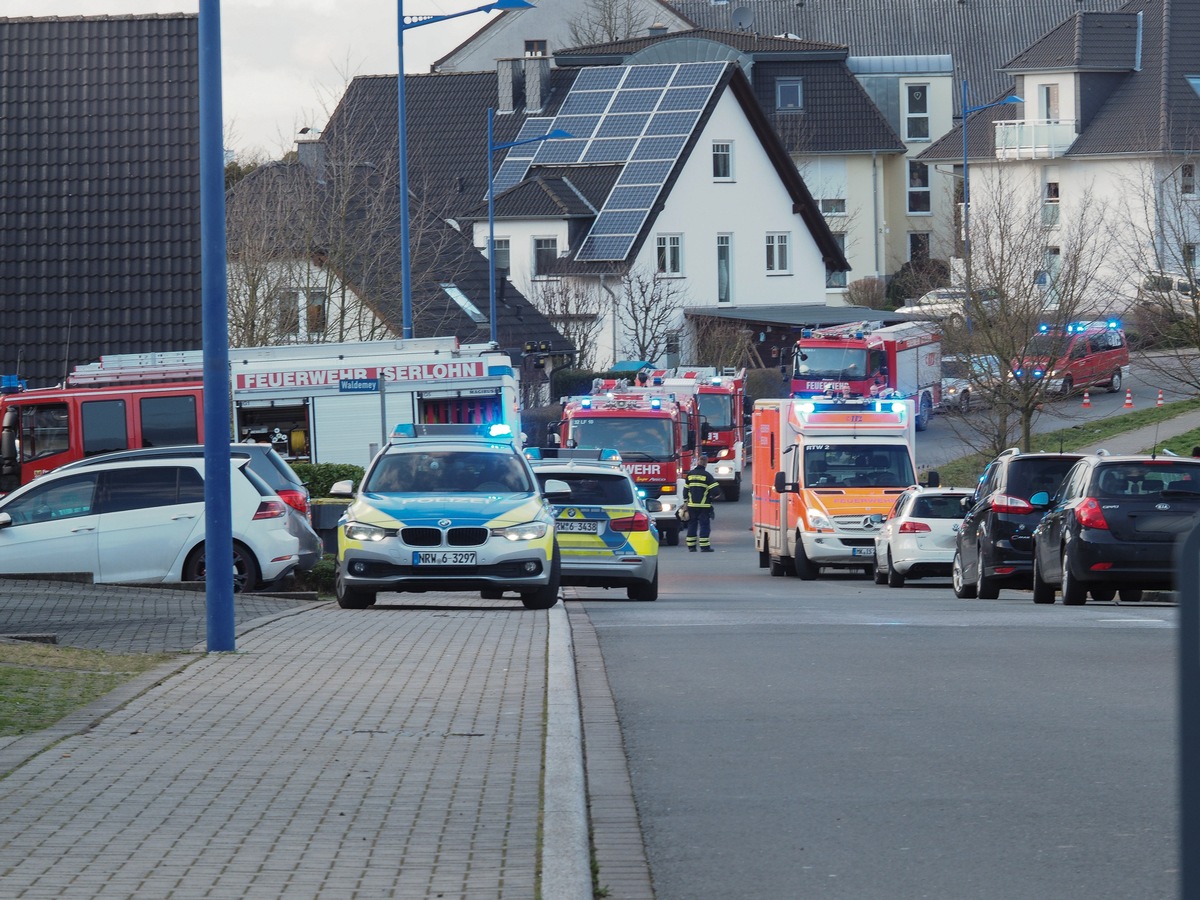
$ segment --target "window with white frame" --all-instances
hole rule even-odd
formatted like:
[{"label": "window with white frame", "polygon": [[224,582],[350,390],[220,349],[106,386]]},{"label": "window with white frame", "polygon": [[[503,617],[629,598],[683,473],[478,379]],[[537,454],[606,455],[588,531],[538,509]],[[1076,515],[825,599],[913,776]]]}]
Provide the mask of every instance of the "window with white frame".
[{"label": "window with white frame", "polygon": [[553,270],[558,258],[557,237],[536,237],[534,241],[534,261],[533,277],[545,276]]},{"label": "window with white frame", "polygon": [[732,303],[732,234],[718,234],[717,239],[716,253],[717,271],[717,303]]},{"label": "window with white frame", "polygon": [[909,141],[930,141],[930,126],[928,92],[929,84],[905,84],[904,89],[904,123],[905,131],[904,140]]},{"label": "window with white frame", "polygon": [[662,275],[671,276],[682,276],[682,234],[659,234],[656,240],[656,252],[657,272]]},{"label": "window with white frame", "polygon": [[1191,243],[1183,245],[1183,259],[1185,266],[1189,272],[1195,271],[1200,258],[1198,258],[1197,244]]},{"label": "window with white frame", "polygon": [[929,165],[910,159],[908,163],[909,180],[907,205],[909,214],[929,214],[931,210],[931,199]]},{"label": "window with white frame", "polygon": [[770,232],[765,235],[765,252],[766,270],[768,274],[791,274],[789,248],[790,234],[785,232]]},{"label": "window with white frame", "polygon": [[327,321],[327,308],[328,296],[326,291],[308,291],[306,299],[306,320],[307,336],[320,335],[325,334]]},{"label": "window with white frame", "polygon": [[1060,118],[1059,105],[1059,85],[1055,83],[1039,84],[1037,93],[1038,99],[1038,111],[1042,120],[1052,124],[1058,123]]},{"label": "window with white frame", "polygon": [[1181,194],[1188,196],[1192,196],[1196,194],[1196,178],[1195,165],[1190,163],[1186,163],[1180,166],[1180,188]]},{"label": "window with white frame", "polygon": [[[847,287],[847,272],[843,271],[827,271],[826,287],[832,289],[838,289]],[[846,246],[846,237],[845,233],[839,232],[833,232],[833,237],[844,257]]]},{"label": "window with white frame", "polygon": [[848,177],[845,158],[833,158],[813,157],[798,162],[798,167],[805,182],[823,214],[827,216],[846,216],[847,210]]},{"label": "window with white frame", "polygon": [[712,145],[712,163],[714,180],[723,181],[732,181],[734,177],[733,158],[733,141],[714,141]]},{"label": "window with white frame", "polygon": [[931,236],[929,232],[908,232],[908,259],[913,262],[926,261],[930,259]]},{"label": "window with white frame", "polygon": [[547,56],[547,41],[543,39],[538,40],[524,40],[524,56],[530,57]]},{"label": "window with white frame", "polygon": [[493,242],[494,264],[497,275],[501,277],[507,277],[511,270],[510,238],[495,238]]},{"label": "window with white frame", "polygon": [[300,328],[300,305],[303,299],[302,292],[295,290],[284,290],[277,294],[276,305],[276,320],[279,336],[299,336]]},{"label": "window with white frame", "polygon": [[782,111],[799,111],[803,109],[803,80],[798,78],[781,78],[776,83],[776,109]]}]

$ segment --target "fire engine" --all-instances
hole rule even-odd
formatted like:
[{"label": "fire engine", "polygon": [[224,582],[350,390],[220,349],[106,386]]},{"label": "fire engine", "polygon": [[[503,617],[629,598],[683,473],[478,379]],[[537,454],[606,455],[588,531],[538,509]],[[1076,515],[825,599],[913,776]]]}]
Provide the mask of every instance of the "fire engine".
[{"label": "fire engine", "polygon": [[748,420],[745,408],[746,369],[707,367],[692,367],[650,371],[648,378],[649,383],[679,393],[694,391],[697,395],[700,415],[705,426],[702,445],[709,459],[709,469],[720,484],[723,498],[731,502],[739,500],[745,464],[744,445],[744,430]]},{"label": "fire engine", "polygon": [[678,545],[680,526],[676,513],[682,501],[683,486],[687,471],[695,464],[701,426],[697,394],[690,392],[677,394],[661,387],[630,385],[626,379],[606,380],[596,379],[591,394],[564,398],[561,421],[551,426],[560,446],[595,450],[610,448],[619,452],[624,467],[646,498],[659,500],[662,508],[655,516],[662,543],[672,546]]},{"label": "fire engine", "polygon": [[908,398],[913,400],[916,411],[916,430],[925,431],[934,410],[941,404],[941,335],[935,325],[925,322],[910,322],[884,327],[881,322],[861,322],[818,329],[805,329],[794,347],[791,391],[793,397],[839,396],[850,398]]},{"label": "fire engine", "polygon": [[[765,399],[755,402],[752,426],[752,459],[753,487],[752,530],[761,568],[769,568],[772,576],[794,573],[804,580],[816,579],[820,567],[859,569],[870,575],[873,567],[874,537],[883,515],[894,505],[898,495],[917,483],[915,468],[915,411],[912,399]],[[937,473],[929,473],[930,486],[938,483]]]},{"label": "fire engine", "polygon": [[[270,443],[288,460],[366,465],[397,423],[504,423],[519,431],[517,375],[508,356],[487,345],[462,345],[452,337],[425,339],[233,349],[229,351],[234,439]],[[203,443],[203,352],[178,352],[110,355],[75,369],[60,387],[30,389],[14,375],[0,378],[0,492],[8,491],[68,462],[103,452],[142,447]]]}]

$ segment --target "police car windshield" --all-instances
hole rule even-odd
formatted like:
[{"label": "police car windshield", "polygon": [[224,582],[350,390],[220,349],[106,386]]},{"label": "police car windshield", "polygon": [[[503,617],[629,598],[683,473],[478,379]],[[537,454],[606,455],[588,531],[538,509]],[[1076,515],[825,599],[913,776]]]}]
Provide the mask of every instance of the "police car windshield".
[{"label": "police car windshield", "polygon": [[389,453],[380,459],[370,473],[364,490],[375,493],[503,493],[528,492],[534,489],[527,470],[519,457],[510,452],[473,451],[458,449],[416,449],[408,451]]}]

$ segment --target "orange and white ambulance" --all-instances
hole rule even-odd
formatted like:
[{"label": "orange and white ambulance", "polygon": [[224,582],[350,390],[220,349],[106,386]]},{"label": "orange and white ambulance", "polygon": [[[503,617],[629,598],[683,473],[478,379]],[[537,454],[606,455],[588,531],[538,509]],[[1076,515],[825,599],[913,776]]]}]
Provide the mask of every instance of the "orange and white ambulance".
[{"label": "orange and white ambulance", "polygon": [[[758,400],[755,404],[751,430],[753,491],[752,530],[761,568],[769,568],[772,576],[794,574],[805,580],[815,579],[821,567],[858,569],[870,575],[873,567],[874,537],[883,516],[894,504],[898,495],[917,483],[915,455],[915,409],[912,399],[892,400],[799,398]],[[930,485],[938,483],[936,473],[930,473]]]}]

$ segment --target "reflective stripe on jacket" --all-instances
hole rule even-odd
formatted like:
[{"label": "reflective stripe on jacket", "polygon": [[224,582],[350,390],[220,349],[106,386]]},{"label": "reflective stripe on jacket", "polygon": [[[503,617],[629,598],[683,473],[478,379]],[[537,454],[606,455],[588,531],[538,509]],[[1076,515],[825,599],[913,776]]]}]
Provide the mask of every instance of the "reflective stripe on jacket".
[{"label": "reflective stripe on jacket", "polygon": [[712,508],[713,492],[721,490],[717,481],[703,466],[696,466],[687,473],[685,484],[685,501],[688,506],[694,508]]}]

